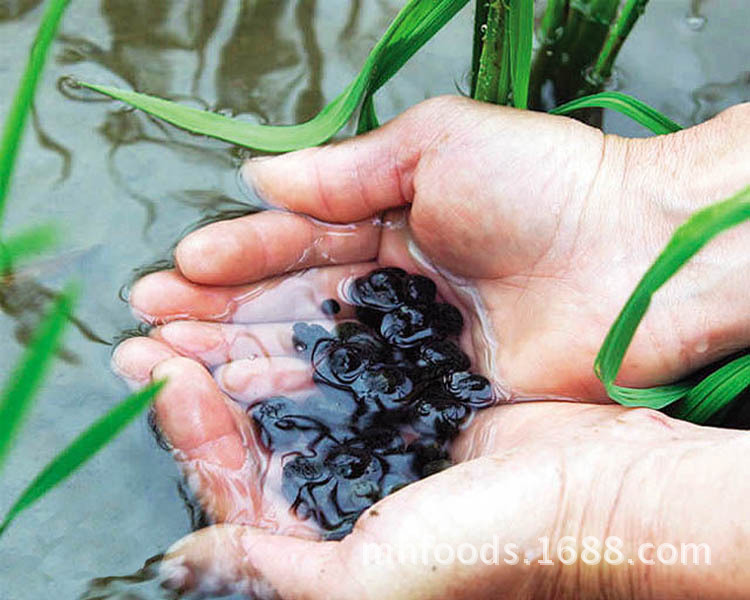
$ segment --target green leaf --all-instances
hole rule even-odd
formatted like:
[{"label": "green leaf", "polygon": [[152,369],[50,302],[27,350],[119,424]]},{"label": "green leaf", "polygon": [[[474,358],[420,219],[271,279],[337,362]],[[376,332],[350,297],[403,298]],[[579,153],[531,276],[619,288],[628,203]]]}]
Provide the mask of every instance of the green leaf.
[{"label": "green leaf", "polygon": [[676,417],[701,424],[705,423],[715,414],[719,412],[747,388],[750,387],[750,354],[746,354],[715,371],[694,387],[688,394],[675,413]]},{"label": "green leaf", "polygon": [[26,68],[17,91],[12,105],[7,115],[2,140],[0,144],[0,224],[2,221],[7,195],[22,136],[38,82],[45,63],[49,47],[54,38],[60,21],[69,0],[51,0],[48,4],[44,14],[28,59]]},{"label": "green leaf", "polygon": [[379,127],[379,122],[375,110],[373,96],[368,94],[365,99],[362,107],[357,130],[358,135],[371,131]]},{"label": "green leaf", "polygon": [[94,423],[61,452],[44,468],[24,491],[10,509],[0,526],[1,536],[13,520],[23,511],[28,508],[82,466],[114,438],[147,407],[148,407],[164,385],[164,381],[158,381],[131,395]]},{"label": "green leaf", "polygon": [[50,224],[31,227],[0,242],[0,273],[6,273],[23,261],[39,255],[51,249],[59,243],[59,232],[57,228]]},{"label": "green leaf", "polygon": [[[621,387],[614,384],[625,354],[640,323],[650,304],[653,294],[713,238],[721,232],[750,218],[750,185],[734,196],[724,201],[710,206],[692,215],[688,221],[678,228],[665,248],[638,284],[609,331],[595,361],[595,372],[606,388],[611,398],[624,404],[661,408],[687,395],[686,410],[689,415],[703,417],[708,411],[705,406],[715,407],[740,386],[741,377],[748,378],[744,368],[733,372],[728,365],[691,390],[688,384],[682,383],[642,390]],[[723,385],[720,373],[733,375],[732,384]],[[724,386],[712,393],[713,384]],[[699,404],[703,405],[700,411],[695,407]],[[702,403],[706,397],[709,404]]]},{"label": "green leaf", "polygon": [[587,108],[602,108],[615,110],[637,122],[658,135],[672,133],[680,131],[682,127],[661,113],[637,99],[622,93],[610,91],[582,97],[550,110],[550,114],[566,115],[577,110]]},{"label": "green leaf", "polygon": [[0,395],[0,469],[4,463],[11,445],[30,410],[34,399],[59,347],[66,324],[71,315],[76,292],[69,286],[55,301],[51,309],[35,332],[31,342],[15,368],[10,374]]},{"label": "green leaf", "polygon": [[401,66],[465,5],[469,0],[411,0],[400,12],[368,57],[360,73],[341,95],[328,105],[313,119],[303,124],[290,126],[264,126],[234,120],[215,113],[183,106],[176,103],[131,91],[87,83],[81,85],[125,102],[150,114],[194,133],[216,138],[235,144],[267,152],[283,152],[321,144],[338,132],[349,120],[367,94],[371,95],[399,70]]},{"label": "green leaf", "polygon": [[514,106],[521,109],[526,109],[528,104],[529,84],[531,72],[533,35],[534,35],[534,0],[510,0],[509,29],[510,37],[512,90]]}]

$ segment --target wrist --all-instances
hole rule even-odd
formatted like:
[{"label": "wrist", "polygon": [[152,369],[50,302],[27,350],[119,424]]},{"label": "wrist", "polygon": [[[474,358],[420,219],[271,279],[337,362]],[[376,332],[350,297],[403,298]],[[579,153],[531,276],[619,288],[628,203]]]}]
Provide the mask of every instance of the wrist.
[{"label": "wrist", "polygon": [[[623,526],[634,533],[627,543],[636,554],[645,544],[653,564],[645,564],[637,559],[629,584],[638,592],[636,597],[698,598],[708,600],[744,597],[750,587],[750,574],[746,567],[750,554],[750,524],[745,517],[750,484],[744,468],[738,465],[738,456],[746,456],[750,448],[750,439],[747,434],[706,429],[698,430],[702,438],[676,443],[660,452],[653,452],[632,469],[623,485],[622,496],[636,499],[630,510],[621,511]],[[678,554],[674,561],[672,546]]]},{"label": "wrist", "polygon": [[[646,216],[650,238],[659,246],[652,259],[662,250],[676,229],[697,211],[732,195],[750,183],[750,102],[731,108],[710,121],[674,134],[645,139],[624,140],[624,193],[637,204],[636,212]],[[683,267],[655,298],[654,306],[664,305],[676,318],[669,324],[674,332],[675,374],[681,376],[750,346],[750,300],[746,288],[750,275],[750,255],[746,252],[750,236],[750,221],[721,233]]]}]

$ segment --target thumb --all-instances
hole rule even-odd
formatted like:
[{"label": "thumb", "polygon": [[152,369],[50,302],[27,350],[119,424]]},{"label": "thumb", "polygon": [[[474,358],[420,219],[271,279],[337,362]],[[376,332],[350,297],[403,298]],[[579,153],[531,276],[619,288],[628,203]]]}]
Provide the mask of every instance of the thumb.
[{"label": "thumb", "polygon": [[441,97],[424,102],[412,108],[384,126],[364,135],[339,143],[292,152],[279,157],[261,157],[247,161],[242,170],[242,177],[262,199],[273,205],[333,223],[348,223],[372,217],[382,211],[410,203],[414,195],[413,179],[422,154],[444,136],[445,132],[453,128],[455,121],[469,115],[482,105],[473,101],[456,97]]}]

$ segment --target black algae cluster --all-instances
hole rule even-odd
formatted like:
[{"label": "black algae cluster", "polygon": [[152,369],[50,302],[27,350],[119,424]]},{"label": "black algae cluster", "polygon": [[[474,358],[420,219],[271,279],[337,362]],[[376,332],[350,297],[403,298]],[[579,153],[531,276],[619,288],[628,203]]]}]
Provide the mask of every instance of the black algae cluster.
[{"label": "black algae cluster", "polygon": [[[436,301],[436,286],[431,279],[395,268],[383,268],[355,280],[348,292],[359,320],[340,322],[330,331],[318,325],[298,323],[293,326],[293,340],[298,353],[312,363],[318,393],[301,401],[280,397],[266,399],[249,409],[267,451],[283,456],[283,492],[298,518],[314,520],[324,530],[326,539],[340,539],[350,532],[359,515],[374,503],[402,487],[449,466],[448,445],[474,411],[493,404],[492,387],[486,378],[470,372],[470,360],[454,341],[463,329],[463,317],[454,306]],[[327,300],[321,309],[328,314],[337,314],[340,308],[336,300]]]}]

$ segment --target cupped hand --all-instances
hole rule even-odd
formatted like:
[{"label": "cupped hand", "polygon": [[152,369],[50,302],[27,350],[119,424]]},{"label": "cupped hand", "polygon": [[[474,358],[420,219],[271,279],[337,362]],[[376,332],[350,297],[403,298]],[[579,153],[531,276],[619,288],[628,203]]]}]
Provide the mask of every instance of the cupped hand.
[{"label": "cupped hand", "polygon": [[[176,251],[177,270],[148,275],[132,288],[130,303],[138,316],[156,326],[149,338],[128,340],[114,354],[115,370],[136,386],[164,376],[170,380],[156,405],[157,421],[205,510],[219,526],[195,534],[172,553],[174,583],[183,587],[212,580],[283,597],[442,597],[444,589],[462,589],[467,597],[498,597],[498,586],[510,597],[551,597],[555,590],[575,589],[558,569],[519,565],[493,569],[453,564],[359,566],[364,543],[375,542],[402,546],[420,539],[430,544],[486,541],[488,530],[519,546],[523,555],[536,556],[539,536],[559,537],[584,531],[604,535],[616,516],[627,529],[643,505],[620,500],[619,480],[652,448],[680,455],[680,442],[696,434],[694,428],[647,416],[635,427],[621,427],[623,409],[542,403],[536,406],[504,406],[486,411],[462,434],[453,451],[458,465],[392,495],[367,512],[344,542],[318,542],[316,528],[291,516],[260,449],[245,408],[268,395],[304,393],[312,384],[308,367],[296,357],[291,341],[291,324],[298,321],[331,321],[320,309],[325,299],[338,298],[342,308],[336,321],[352,315],[343,292],[348,281],[379,266],[394,265],[433,276],[444,299],[460,307],[468,324],[461,342],[476,367],[497,383],[500,396],[548,396],[598,400],[604,397],[591,367],[596,350],[627,294],[671,233],[673,206],[648,205],[626,178],[645,178],[643,163],[631,157],[635,146],[569,120],[442,99],[417,108],[373,134],[341,144],[249,163],[245,172],[262,197],[278,209],[208,226],[186,237]],[[694,335],[688,324],[674,323],[672,308],[691,294],[675,289],[652,309],[622,371],[628,384],[640,384],[678,375],[693,365],[685,349]],[[599,589],[600,576],[595,569],[580,589]],[[633,585],[632,575],[622,575],[622,586]],[[630,542],[643,533],[628,528]]]}]

